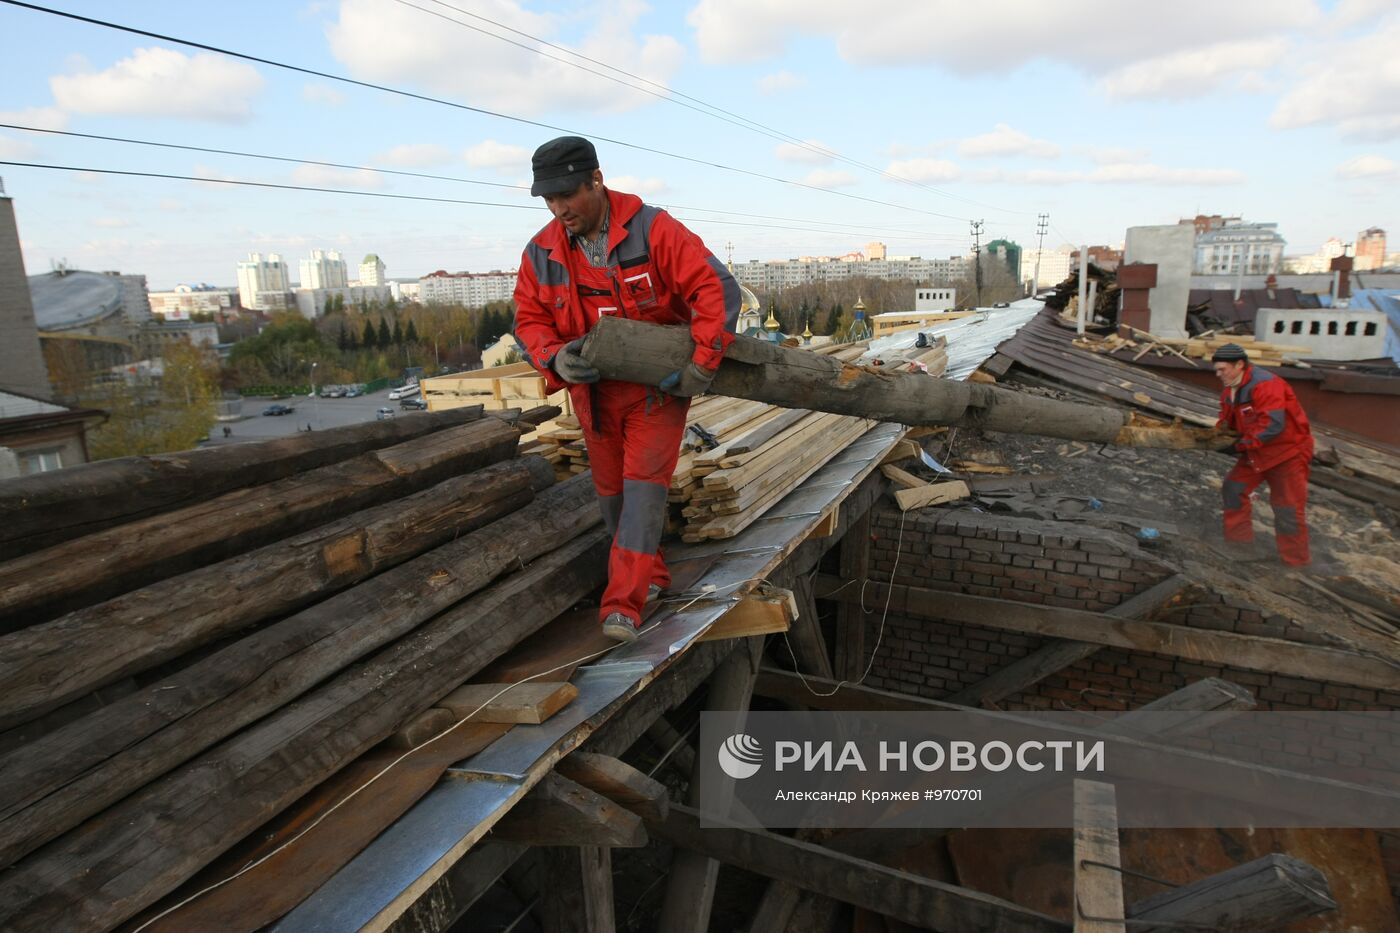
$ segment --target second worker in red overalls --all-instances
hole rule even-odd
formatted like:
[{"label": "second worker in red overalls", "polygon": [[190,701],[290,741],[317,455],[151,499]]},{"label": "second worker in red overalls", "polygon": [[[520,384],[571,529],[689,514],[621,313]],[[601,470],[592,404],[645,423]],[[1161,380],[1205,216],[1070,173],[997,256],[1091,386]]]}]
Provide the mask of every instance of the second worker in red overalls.
[{"label": "second worker in red overalls", "polygon": [[[605,525],[613,535],[607,585],[599,612],[605,634],[626,642],[635,639],[646,600],[669,585],[670,577],[659,549],[670,479],[677,463],[690,397],[706,390],[733,335],[741,303],[738,283],[698,237],[664,211],[643,203],[638,197],[606,189],[593,144],[579,137],[562,137],[544,144],[534,153],[532,196],[542,196],[555,218],[528,243],[520,265],[515,293],[515,334],[528,361],[544,375],[551,393],[567,385],[583,431]],[[605,380],[577,354],[583,338],[604,314],[663,324],[688,324],[696,346],[691,363],[662,382],[662,391],[633,383]]]}]

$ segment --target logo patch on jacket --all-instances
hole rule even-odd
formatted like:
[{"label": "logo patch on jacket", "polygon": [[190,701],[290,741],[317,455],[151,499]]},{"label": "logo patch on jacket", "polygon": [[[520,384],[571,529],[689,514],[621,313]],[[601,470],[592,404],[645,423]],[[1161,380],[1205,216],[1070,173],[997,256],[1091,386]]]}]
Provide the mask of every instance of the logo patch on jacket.
[{"label": "logo patch on jacket", "polygon": [[651,280],[649,272],[644,272],[623,278],[624,293],[640,311],[655,305],[657,301],[656,293]]}]

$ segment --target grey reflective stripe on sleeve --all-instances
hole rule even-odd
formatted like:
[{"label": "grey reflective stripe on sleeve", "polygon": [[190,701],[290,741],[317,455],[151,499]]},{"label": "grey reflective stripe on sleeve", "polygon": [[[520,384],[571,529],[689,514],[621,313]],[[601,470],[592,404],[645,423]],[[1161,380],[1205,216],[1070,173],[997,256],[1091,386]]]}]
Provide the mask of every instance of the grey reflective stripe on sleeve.
[{"label": "grey reflective stripe on sleeve", "polygon": [[599,496],[599,505],[605,528],[610,535],[614,535],[617,530],[623,505],[623,498],[620,494],[612,496]]},{"label": "grey reflective stripe on sleeve", "polygon": [[1297,535],[1301,529],[1303,517],[1300,508],[1293,506],[1279,506],[1274,509],[1275,515],[1276,532],[1281,535]]},{"label": "grey reflective stripe on sleeve", "polygon": [[569,284],[568,272],[565,266],[550,259],[550,251],[532,240],[526,247],[525,254],[529,261],[538,284],[542,286],[563,286]]},{"label": "grey reflective stripe on sleeve", "polygon": [[736,331],[742,300],[739,284],[728,268],[713,255],[709,255],[707,261],[718,277],[722,286],[725,311],[725,329],[732,334]]},{"label": "grey reflective stripe on sleeve", "polygon": [[645,203],[639,210],[624,226],[628,233],[614,250],[615,261],[620,265],[633,263],[648,256],[651,226],[662,211]]},{"label": "grey reflective stripe on sleeve", "polygon": [[1225,509],[1234,510],[1240,509],[1244,504],[1244,498],[1247,488],[1246,484],[1235,481],[1227,480],[1222,484],[1222,498]]},{"label": "grey reflective stripe on sleeve", "polygon": [[657,552],[663,531],[666,511],[667,486],[635,480],[624,480],[623,503],[615,541],[616,545],[638,553],[653,554]]},{"label": "grey reflective stripe on sleeve", "polygon": [[1282,433],[1285,425],[1285,411],[1281,409],[1268,412],[1269,422],[1268,426],[1258,435],[1258,439],[1262,442],[1268,441],[1276,437]]}]

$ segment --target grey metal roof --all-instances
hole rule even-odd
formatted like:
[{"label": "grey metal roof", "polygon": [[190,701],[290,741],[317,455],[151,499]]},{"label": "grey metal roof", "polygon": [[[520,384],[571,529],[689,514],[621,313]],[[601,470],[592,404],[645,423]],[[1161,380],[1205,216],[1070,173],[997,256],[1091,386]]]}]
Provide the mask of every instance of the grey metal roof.
[{"label": "grey metal roof", "polygon": [[27,277],[37,325],[41,331],[62,331],[100,320],[120,311],[122,306],[121,281],[116,277],[84,271],[70,271],[62,274],[55,272]]}]

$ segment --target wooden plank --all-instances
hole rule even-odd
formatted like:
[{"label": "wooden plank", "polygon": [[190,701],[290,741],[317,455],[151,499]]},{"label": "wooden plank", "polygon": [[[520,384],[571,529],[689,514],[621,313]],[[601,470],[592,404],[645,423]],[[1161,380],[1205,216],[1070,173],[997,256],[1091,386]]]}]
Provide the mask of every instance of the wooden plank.
[{"label": "wooden plank", "polygon": [[1126,933],[1119,840],[1116,799],[1113,784],[1077,779],[1074,783],[1075,824],[1073,838],[1075,911],[1073,933]]},{"label": "wooden plank", "polygon": [[772,419],[764,422],[761,426],[745,434],[733,443],[726,445],[726,453],[731,454],[741,454],[757,450],[810,414],[807,409],[787,409]]},{"label": "wooden plank", "polygon": [[[835,630],[834,677],[855,683],[862,679],[869,661],[865,641],[865,619],[860,605],[838,601]],[[841,540],[839,559],[839,569],[841,577],[848,580],[863,580],[868,576],[870,563],[871,519],[868,510],[858,518]]]},{"label": "wooden plank", "polygon": [[[1368,688],[1387,690],[1400,689],[1400,670],[1390,661],[1346,650],[1263,637],[1115,617],[1088,611],[1051,607],[952,592],[870,582],[866,598],[880,604],[889,595],[893,613],[958,622],[1014,632],[1091,641],[1101,645]],[[849,588],[830,595],[843,601],[859,601],[859,593],[851,594]],[[826,578],[819,591],[841,585],[844,581]]]},{"label": "wooden plank", "polygon": [[408,715],[424,707],[593,589],[604,576],[608,541],[602,532],[589,532],[422,627],[414,638],[404,639],[248,729],[168,778],[124,799],[0,877],[0,925],[18,931],[50,931],[69,918],[82,917],[86,926],[113,927],[170,890],[201,866],[391,732]]},{"label": "wooden plank", "polygon": [[578,690],[571,684],[533,681],[512,686],[502,683],[476,683],[464,685],[438,701],[436,705],[446,709],[460,719],[469,719],[474,722],[539,724],[544,722],[578,696]]},{"label": "wooden plank", "polygon": [[1067,933],[1070,926],[1056,919],[974,891],[856,859],[811,843],[784,837],[762,830],[719,825],[701,829],[698,810],[674,803],[666,821],[647,824],[654,835],[678,847],[772,878],[913,924],[950,933]]},{"label": "wooden plank", "polygon": [[610,850],[602,847],[585,846],[572,848],[550,847],[542,848],[540,868],[544,878],[540,893],[539,916],[543,933],[613,933],[616,927]]},{"label": "wooden plank", "polygon": [[881,461],[882,465],[895,463],[908,459],[918,457],[922,449],[915,441],[907,439],[901,439],[884,457]]},{"label": "wooden plank", "polygon": [[670,803],[666,786],[616,758],[583,751],[575,751],[556,764],[555,771],[562,776],[608,799],[645,820],[665,820]]},{"label": "wooden plank", "polygon": [[1170,933],[1191,925],[1220,930],[1280,930],[1299,920],[1336,910],[1338,905],[1332,896],[1326,875],[1306,862],[1283,853],[1274,853],[1191,883],[1182,885],[1132,904],[1128,911],[1133,930],[1145,933]]},{"label": "wooden plank", "polygon": [[956,480],[926,485],[917,489],[906,489],[898,490],[895,495],[897,503],[902,511],[932,506],[965,498],[971,494],[966,482]]},{"label": "wooden plank", "polygon": [[389,747],[400,750],[409,750],[417,747],[452,728],[459,720],[451,710],[435,707],[424,711],[413,718],[389,737],[385,742]]},{"label": "wooden plank", "polygon": [[647,834],[641,818],[605,797],[556,773],[546,775],[507,813],[496,823],[492,831],[493,837],[532,846],[595,846],[637,848],[647,845]]},{"label": "wooden plank", "polygon": [[[513,456],[520,432],[492,417],[483,419],[255,487],[235,490],[196,504],[152,516],[26,554],[0,565],[0,632],[12,631],[197,567],[241,553],[342,516],[418,491],[448,478]],[[7,647],[0,656],[13,654]]]},{"label": "wooden plank", "polygon": [[475,847],[453,866],[421,897],[388,927],[388,933],[438,933],[449,928],[528,851],[527,847],[509,843],[490,841]]},{"label": "wooden plank", "polygon": [[[427,490],[355,513],[290,538],[151,585],[0,640],[6,647],[0,658],[0,729],[16,724],[106,684],[273,617],[284,615],[496,520],[531,502],[535,491],[553,484],[552,470],[540,460],[509,461],[439,483]],[[275,586],[250,585],[250,581],[276,580]],[[112,631],[122,631],[121,639],[112,639]]]},{"label": "wooden plank", "polygon": [[924,480],[919,478],[892,464],[884,464],[880,467],[882,474],[903,489],[920,489],[930,485]]},{"label": "wooden plank", "polygon": [[9,479],[0,485],[0,560],[5,560],[119,524],[202,501],[236,489],[264,484],[358,456],[368,451],[407,441],[482,418],[481,408],[466,407],[444,414],[415,413],[385,421],[374,421],[269,440],[226,445],[160,455],[118,458],[68,467],[62,470]]},{"label": "wooden plank", "polygon": [[[974,706],[993,703],[1026,689],[1048,676],[1098,652],[1103,646],[1088,642],[1056,639],[990,675],[983,680],[948,697],[948,702]],[[1105,615],[1124,618],[1141,618],[1149,615],[1175,598],[1189,583],[1183,574],[1175,574],[1105,611]]]},{"label": "wooden plank", "polygon": [[787,640],[794,655],[794,660],[798,669],[822,677],[830,678],[834,675],[831,658],[821,626],[815,602],[813,584],[808,574],[795,574],[793,581],[793,594],[796,601],[797,612]]},{"label": "wooden plank", "polygon": [[724,614],[699,637],[699,641],[741,638],[758,635],[765,635],[788,631],[798,612],[793,593],[787,590],[765,593],[751,593]]},{"label": "wooden plank", "polygon": [[410,631],[529,559],[533,560],[600,523],[591,481],[585,479],[547,489],[530,506],[261,630],[21,748],[0,759],[0,782],[23,791],[10,794],[0,805],[0,864],[63,832],[240,729],[280,709],[348,665]]}]

